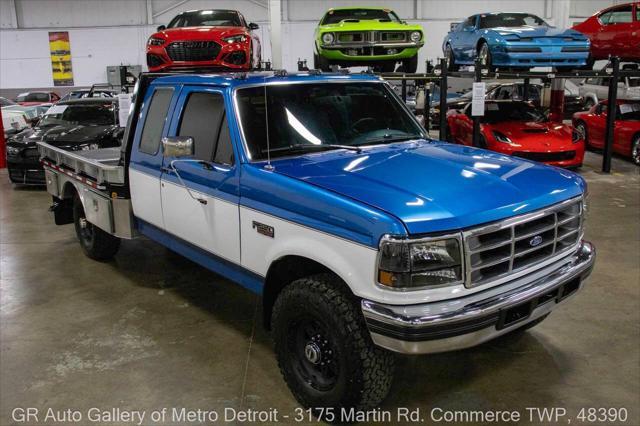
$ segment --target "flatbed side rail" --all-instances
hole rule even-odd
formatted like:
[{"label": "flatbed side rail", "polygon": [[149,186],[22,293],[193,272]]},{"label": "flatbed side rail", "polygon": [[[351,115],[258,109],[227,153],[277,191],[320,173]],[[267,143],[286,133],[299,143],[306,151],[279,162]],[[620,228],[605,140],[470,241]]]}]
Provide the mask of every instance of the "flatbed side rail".
[{"label": "flatbed side rail", "polygon": [[[92,179],[96,185],[101,187],[99,189],[104,189],[104,184],[124,184],[124,167],[118,165],[106,164],[102,161],[58,148],[43,142],[37,142],[41,162],[45,165],[70,176],[79,178],[82,180],[87,180],[87,184],[94,186],[90,183]],[[77,176],[70,175],[68,169],[71,169]]]}]

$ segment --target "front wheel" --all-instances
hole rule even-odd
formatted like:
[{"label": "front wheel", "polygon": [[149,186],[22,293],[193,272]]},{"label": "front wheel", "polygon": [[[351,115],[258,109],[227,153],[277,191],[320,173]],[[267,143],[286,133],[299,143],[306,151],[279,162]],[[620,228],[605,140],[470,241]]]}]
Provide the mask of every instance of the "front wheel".
[{"label": "front wheel", "polygon": [[636,135],[632,142],[631,157],[632,161],[637,165],[640,166],[640,135]]},{"label": "front wheel", "polygon": [[492,56],[490,51],[489,46],[485,41],[480,46],[478,50],[478,56],[483,67],[488,69],[489,71],[493,71],[494,69],[492,62]]},{"label": "front wheel", "polygon": [[459,70],[459,66],[455,63],[455,58],[451,45],[447,44],[445,51],[445,55],[447,67],[447,70],[450,71],[454,72]]},{"label": "front wheel", "polygon": [[400,72],[409,73],[414,73],[417,71],[418,61],[418,56],[417,54],[412,57],[404,60],[403,59],[401,67],[402,71]]},{"label": "front wheel", "polygon": [[76,233],[82,249],[85,254],[92,259],[101,261],[111,259],[118,251],[120,244],[120,239],[109,234],[87,221],[82,203],[77,193],[76,193],[73,200],[73,216]]},{"label": "front wheel", "polygon": [[343,286],[342,282],[332,274],[319,274],[292,282],[280,293],[273,308],[272,327],[276,354],[281,372],[294,397],[306,408],[342,408],[364,410],[378,406],[388,393],[392,381],[394,362],[393,354],[374,345],[371,339],[363,317],[357,303]]},{"label": "front wheel", "polygon": [[575,130],[578,134],[582,135],[584,141],[587,148],[591,148],[591,145],[589,144],[588,133],[586,126],[584,122],[581,121],[576,124],[575,129]]}]

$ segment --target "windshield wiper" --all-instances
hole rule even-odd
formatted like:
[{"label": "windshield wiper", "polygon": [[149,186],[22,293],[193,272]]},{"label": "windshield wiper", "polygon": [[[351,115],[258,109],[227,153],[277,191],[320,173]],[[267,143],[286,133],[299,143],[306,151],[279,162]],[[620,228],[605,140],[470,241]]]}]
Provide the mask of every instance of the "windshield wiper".
[{"label": "windshield wiper", "polygon": [[313,144],[295,144],[287,146],[261,150],[261,153],[274,152],[293,152],[322,150],[337,149],[344,149],[354,151],[359,153],[363,150],[356,146],[333,144],[321,144],[317,145]]},{"label": "windshield wiper", "polygon": [[366,140],[364,143],[358,144],[358,146],[373,144],[382,143],[388,143],[406,141],[412,139],[424,138],[420,135],[410,135],[408,136],[397,136],[395,137],[391,136],[387,136],[380,138],[374,138]]}]

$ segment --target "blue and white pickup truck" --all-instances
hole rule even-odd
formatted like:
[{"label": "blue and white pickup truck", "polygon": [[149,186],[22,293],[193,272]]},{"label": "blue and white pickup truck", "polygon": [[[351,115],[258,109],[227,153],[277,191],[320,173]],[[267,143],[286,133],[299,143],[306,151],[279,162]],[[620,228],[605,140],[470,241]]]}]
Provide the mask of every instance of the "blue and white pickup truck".
[{"label": "blue and white pickup truck", "polygon": [[143,75],[138,84],[122,148],[72,153],[41,143],[39,147],[57,224],[74,223],[83,250],[90,258],[101,260],[115,256],[122,239],[146,236],[262,296],[266,326],[272,330],[277,358],[283,375],[294,396],[306,407],[372,408],[379,404],[388,392],[393,375],[394,353],[421,354],[468,348],[513,331],[532,327],[581,289],[595,262],[595,249],[583,239],[586,187],[584,180],[575,173],[487,151],[432,140],[387,83],[375,76],[277,72],[233,75]]}]

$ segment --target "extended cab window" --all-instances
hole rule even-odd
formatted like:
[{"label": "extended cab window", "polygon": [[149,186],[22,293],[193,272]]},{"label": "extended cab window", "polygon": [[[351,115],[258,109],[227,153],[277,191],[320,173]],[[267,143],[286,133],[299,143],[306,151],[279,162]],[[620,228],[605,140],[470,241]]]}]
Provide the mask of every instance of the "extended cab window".
[{"label": "extended cab window", "polygon": [[195,158],[208,162],[213,160],[215,148],[224,114],[224,101],[222,95],[218,93],[202,92],[195,92],[190,94],[183,112],[179,129],[178,136],[187,136],[193,138],[194,142],[194,154]]},{"label": "extended cab window", "polygon": [[173,93],[173,88],[157,88],[153,95],[147,113],[142,133],[139,150],[144,153],[153,155],[157,153],[159,148],[163,128]]}]

